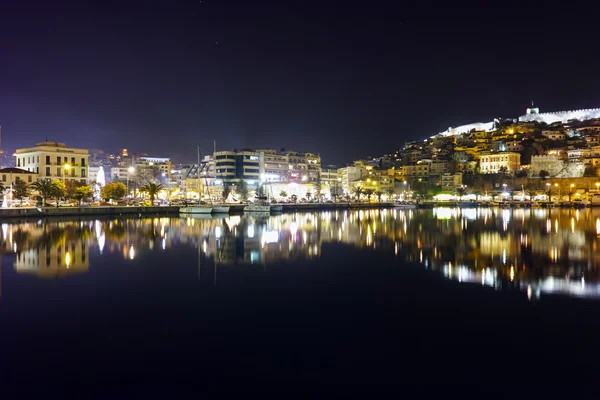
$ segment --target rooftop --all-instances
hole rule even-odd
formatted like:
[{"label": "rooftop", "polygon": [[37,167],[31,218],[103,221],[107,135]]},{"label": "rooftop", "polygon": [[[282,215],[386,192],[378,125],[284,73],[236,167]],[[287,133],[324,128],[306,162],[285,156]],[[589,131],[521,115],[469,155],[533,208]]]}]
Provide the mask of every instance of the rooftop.
[{"label": "rooftop", "polygon": [[8,168],[4,168],[0,169],[0,173],[11,173],[30,174],[37,174],[34,172],[28,171],[23,169],[12,167],[6,167]]}]

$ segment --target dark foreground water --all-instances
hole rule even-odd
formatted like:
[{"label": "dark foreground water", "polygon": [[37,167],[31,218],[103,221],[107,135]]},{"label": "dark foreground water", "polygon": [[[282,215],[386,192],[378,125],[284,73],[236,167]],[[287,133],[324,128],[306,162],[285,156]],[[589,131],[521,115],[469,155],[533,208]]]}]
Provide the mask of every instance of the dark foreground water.
[{"label": "dark foreground water", "polygon": [[466,385],[463,393],[482,392],[486,397],[522,394],[523,385],[534,388],[532,394],[585,391],[595,394],[600,368],[599,210],[475,210],[439,209],[419,211],[359,211],[288,214],[267,217],[105,219],[101,220],[40,220],[3,223],[0,311],[0,390],[6,398],[63,393],[81,398],[123,398],[180,397],[189,392],[276,391],[281,395],[312,390],[318,394],[354,394],[358,392],[405,391],[404,384],[423,384],[426,391],[437,385]]}]

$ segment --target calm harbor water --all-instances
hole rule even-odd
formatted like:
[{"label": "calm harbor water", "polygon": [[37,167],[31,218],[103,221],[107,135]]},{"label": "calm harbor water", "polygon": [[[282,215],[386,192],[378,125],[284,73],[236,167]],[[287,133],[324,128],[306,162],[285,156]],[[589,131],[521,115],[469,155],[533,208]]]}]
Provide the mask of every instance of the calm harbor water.
[{"label": "calm harbor water", "polygon": [[[581,380],[598,371],[588,344],[594,342],[599,330],[600,286],[598,247],[600,239],[600,210],[496,209],[439,208],[431,210],[364,210],[256,216],[165,218],[56,219],[7,222],[1,223],[0,339],[4,346],[0,380],[22,390],[32,380],[45,387],[78,391],[91,385],[106,395],[172,389],[203,380],[300,381],[321,384],[393,384],[399,379],[423,379],[422,368],[451,369],[456,357],[483,364],[480,351],[526,353],[531,362],[567,362],[571,371],[581,367]],[[486,357],[488,375],[473,373],[461,379],[483,381],[504,368],[505,358]],[[456,382],[456,370],[441,374],[437,382]],[[557,343],[567,344],[569,351],[557,351]],[[526,364],[513,364],[512,369],[527,368]],[[399,372],[407,366],[413,373]]]}]

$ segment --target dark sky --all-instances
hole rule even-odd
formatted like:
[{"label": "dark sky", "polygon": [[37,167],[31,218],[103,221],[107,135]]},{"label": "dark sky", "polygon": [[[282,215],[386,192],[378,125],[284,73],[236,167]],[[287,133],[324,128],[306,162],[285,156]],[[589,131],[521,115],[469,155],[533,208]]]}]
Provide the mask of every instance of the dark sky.
[{"label": "dark sky", "polygon": [[321,153],[324,164],[349,162],[358,157],[391,152],[408,140],[422,139],[456,124],[519,116],[532,99],[545,111],[600,107],[600,31],[592,9],[554,9],[547,3],[522,2],[518,7],[492,7],[495,2],[480,1],[467,6],[451,1],[444,9],[429,1],[270,1],[203,0],[199,1],[21,1],[0,1],[0,124],[3,128],[3,147],[7,152],[46,139],[66,142],[72,146],[115,150],[121,148],[188,161],[196,159],[195,144],[210,152],[215,138],[219,149],[239,147],[278,147]]}]

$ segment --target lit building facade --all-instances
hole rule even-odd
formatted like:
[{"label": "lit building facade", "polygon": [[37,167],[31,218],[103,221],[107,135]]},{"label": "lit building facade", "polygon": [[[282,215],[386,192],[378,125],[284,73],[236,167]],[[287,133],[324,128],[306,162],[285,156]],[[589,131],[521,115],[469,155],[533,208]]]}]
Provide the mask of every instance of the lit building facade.
[{"label": "lit building facade", "polygon": [[500,152],[498,153],[486,152],[481,154],[480,159],[480,172],[483,174],[492,174],[499,173],[505,170],[506,174],[513,174],[519,170],[521,165],[520,162],[520,154],[515,152]]},{"label": "lit building facade", "polygon": [[64,143],[52,142],[41,142],[30,148],[17,149],[14,155],[16,160],[16,166],[25,170],[36,173],[40,179],[48,179],[52,180],[57,179],[66,181],[71,180],[87,183],[89,154],[87,149],[68,148]]},{"label": "lit building facade", "polygon": [[242,181],[244,181],[250,189],[257,189],[260,179],[260,152],[244,149],[241,150],[225,151],[215,152],[213,156],[215,168],[215,186],[221,185],[226,186],[234,186]]},{"label": "lit building facade", "polygon": [[[133,158],[132,166],[136,169],[147,167],[154,167],[158,168],[160,172],[165,174],[170,175],[172,168],[170,158],[155,157],[143,156]],[[128,166],[121,166],[126,167],[128,168]]]},{"label": "lit building facade", "polygon": [[261,180],[267,182],[311,183],[317,184],[320,180],[321,168],[321,159],[318,154],[289,151],[283,150],[279,151],[272,149],[263,149],[259,150],[260,158]]}]

